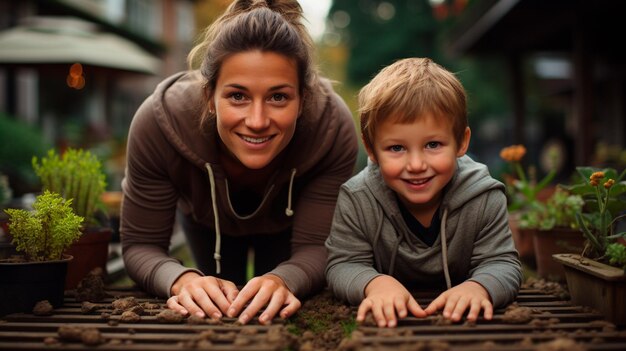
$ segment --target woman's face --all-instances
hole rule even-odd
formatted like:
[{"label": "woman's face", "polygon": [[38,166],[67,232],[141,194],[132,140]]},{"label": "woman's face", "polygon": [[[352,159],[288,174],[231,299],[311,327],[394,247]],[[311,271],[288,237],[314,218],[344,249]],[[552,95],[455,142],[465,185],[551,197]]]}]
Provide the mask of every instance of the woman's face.
[{"label": "woman's face", "polygon": [[301,101],[296,61],[277,53],[254,50],[234,54],[223,61],[217,81],[212,101],[216,115],[217,131],[223,143],[232,155],[246,167],[252,169],[260,169],[266,166],[287,146],[294,134],[297,119],[300,111]]}]

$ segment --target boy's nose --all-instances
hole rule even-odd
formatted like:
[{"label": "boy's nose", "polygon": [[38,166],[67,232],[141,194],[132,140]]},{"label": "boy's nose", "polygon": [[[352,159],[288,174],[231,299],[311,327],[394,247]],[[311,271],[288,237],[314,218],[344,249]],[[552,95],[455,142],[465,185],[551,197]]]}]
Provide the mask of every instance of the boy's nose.
[{"label": "boy's nose", "polygon": [[262,103],[254,102],[251,106],[245,119],[245,125],[249,128],[253,130],[261,130],[269,127],[270,123],[270,119],[267,117]]},{"label": "boy's nose", "polygon": [[426,163],[421,155],[417,153],[409,153],[408,158],[406,166],[407,170],[411,172],[417,172],[425,170],[426,166]]}]

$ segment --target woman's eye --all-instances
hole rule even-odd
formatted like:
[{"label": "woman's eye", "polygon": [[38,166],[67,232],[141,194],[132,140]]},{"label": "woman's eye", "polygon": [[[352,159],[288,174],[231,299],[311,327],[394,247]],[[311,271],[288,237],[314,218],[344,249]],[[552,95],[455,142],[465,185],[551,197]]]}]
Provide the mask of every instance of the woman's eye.
[{"label": "woman's eye", "polygon": [[235,100],[240,101],[244,99],[244,95],[241,93],[233,93],[232,95],[231,93],[231,98]]},{"label": "woman's eye", "polygon": [[280,93],[277,93],[272,95],[271,100],[278,102],[282,102],[282,101],[286,100],[286,96],[284,94]]},{"label": "woman's eye", "polygon": [[404,148],[400,145],[394,145],[389,147],[389,150],[393,152],[400,152],[404,150]]}]

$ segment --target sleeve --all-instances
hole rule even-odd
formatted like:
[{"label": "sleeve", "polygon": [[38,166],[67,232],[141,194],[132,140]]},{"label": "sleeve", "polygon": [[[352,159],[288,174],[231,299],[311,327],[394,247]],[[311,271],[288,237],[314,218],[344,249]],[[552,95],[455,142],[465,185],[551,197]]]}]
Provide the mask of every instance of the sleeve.
[{"label": "sleeve", "polygon": [[128,274],[142,289],[161,297],[169,297],[171,286],[179,276],[190,269],[184,267],[177,259],[170,257],[168,253],[175,216],[178,194],[167,173],[166,154],[171,151],[167,149],[167,143],[154,119],[150,97],[142,105],[133,118],[129,132],[127,150],[127,164],[123,181],[122,179],[123,200],[121,208],[120,229],[124,263]]},{"label": "sleeve", "polygon": [[334,108],[331,112],[337,115],[327,117],[339,119],[337,130],[331,150],[320,163],[316,172],[317,176],[305,186],[295,204],[295,212],[292,236],[290,259],[282,263],[269,273],[281,277],[295,296],[303,297],[320,290],[325,286],[324,271],[327,256],[327,252],[324,244],[329,232],[336,203],[339,187],[353,175],[358,148],[355,126],[349,109],[340,97],[332,93]]},{"label": "sleeve", "polygon": [[326,272],[329,288],[338,298],[353,305],[358,305],[363,300],[365,287],[374,278],[381,275],[374,267],[374,255],[373,248],[362,228],[370,227],[369,230],[374,230],[376,226],[369,226],[365,224],[364,214],[370,211],[362,211],[347,190],[343,186],[338,197],[337,207],[335,211],[333,223],[330,234],[325,243],[328,250],[328,260]]},{"label": "sleeve", "polygon": [[518,293],[522,279],[522,268],[513,241],[511,232],[508,225],[506,199],[504,193],[499,190],[492,190],[488,194],[483,210],[483,215],[478,218],[483,218],[482,229],[476,239],[473,249],[470,276],[470,280],[479,283],[487,290],[491,297],[493,306],[496,308],[504,306],[512,302]]}]

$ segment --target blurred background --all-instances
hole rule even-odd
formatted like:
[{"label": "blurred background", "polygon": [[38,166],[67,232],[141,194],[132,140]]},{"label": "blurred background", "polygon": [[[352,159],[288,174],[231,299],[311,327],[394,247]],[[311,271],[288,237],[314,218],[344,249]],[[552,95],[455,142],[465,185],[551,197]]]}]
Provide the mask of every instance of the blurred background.
[{"label": "blurred background", "polygon": [[[547,152],[556,150],[559,157],[557,182],[568,179],[577,166],[609,166],[622,170],[626,164],[626,63],[623,45],[623,17],[626,1],[612,0],[301,0],[308,26],[318,45],[318,61],[322,74],[336,81],[336,89],[352,108],[357,126],[356,95],[359,89],[383,67],[401,58],[413,56],[429,57],[457,74],[468,92],[470,125],[473,131],[470,153],[475,159],[488,165],[495,178],[500,178],[508,166],[499,156],[500,149],[511,144],[524,144],[529,151],[523,162],[537,165],[537,177],[547,172]],[[89,149],[104,161],[109,192],[119,192],[124,169],[127,131],[135,110],[164,77],[186,68],[186,55],[200,34],[231,1],[226,0],[0,0],[0,173],[15,199],[41,189],[31,167],[31,157],[44,155],[49,148],[61,150],[70,147]],[[361,152],[357,169],[365,166],[365,154]]]}]

